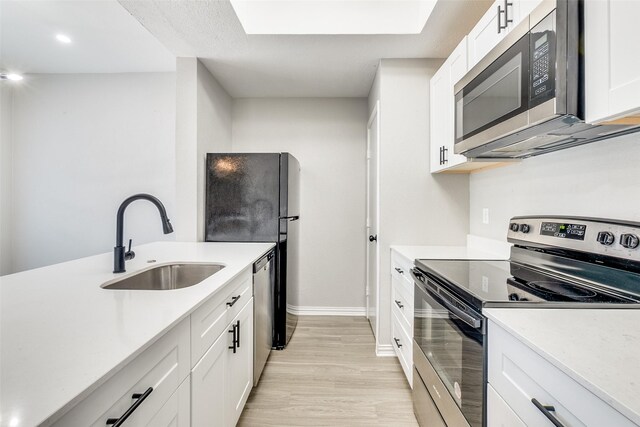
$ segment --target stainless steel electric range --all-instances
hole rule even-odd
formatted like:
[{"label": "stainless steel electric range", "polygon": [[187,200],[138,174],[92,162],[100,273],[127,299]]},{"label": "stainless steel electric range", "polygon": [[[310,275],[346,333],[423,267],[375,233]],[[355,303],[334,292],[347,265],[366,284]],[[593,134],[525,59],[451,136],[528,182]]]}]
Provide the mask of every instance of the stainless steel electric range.
[{"label": "stainless steel electric range", "polygon": [[549,308],[640,308],[640,223],[591,218],[546,216],[514,217],[510,222],[507,238],[513,245],[510,260],[416,260],[412,275],[415,283],[414,328],[414,409],[420,425],[432,427],[447,426],[468,426],[477,427],[486,425],[486,319],[481,312],[488,307]]}]

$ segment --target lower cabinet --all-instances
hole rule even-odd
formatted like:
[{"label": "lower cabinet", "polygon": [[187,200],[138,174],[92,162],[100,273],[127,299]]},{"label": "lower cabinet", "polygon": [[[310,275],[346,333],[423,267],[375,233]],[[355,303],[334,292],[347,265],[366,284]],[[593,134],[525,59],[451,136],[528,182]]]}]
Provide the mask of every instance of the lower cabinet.
[{"label": "lower cabinet", "polygon": [[544,426],[548,425],[581,426],[603,426],[630,427],[636,425],[612,407],[540,355],[527,345],[493,322],[488,323],[488,364],[487,413],[490,426]]},{"label": "lower cabinet", "polygon": [[145,350],[81,401],[61,416],[56,416],[43,424],[44,426],[67,427],[107,427],[121,424],[128,427],[227,427],[236,426],[253,386],[253,315],[254,305],[250,268],[240,274],[223,289]]},{"label": "lower cabinet", "polygon": [[402,367],[408,382],[411,387],[413,385],[413,283],[410,277],[410,270],[413,266],[413,261],[405,257],[397,251],[392,248],[391,257],[392,308],[391,323],[392,346]]},{"label": "lower cabinet", "polygon": [[209,426],[213,427],[234,426],[237,422],[252,388],[253,380],[253,297],[229,324],[227,329],[218,338],[192,370],[191,377],[192,385],[191,404],[192,426]]}]

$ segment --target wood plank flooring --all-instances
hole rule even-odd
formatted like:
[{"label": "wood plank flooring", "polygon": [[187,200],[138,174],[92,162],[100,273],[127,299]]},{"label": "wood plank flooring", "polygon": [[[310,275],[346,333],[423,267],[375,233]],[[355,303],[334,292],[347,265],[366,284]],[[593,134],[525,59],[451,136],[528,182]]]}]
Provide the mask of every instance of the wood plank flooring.
[{"label": "wood plank flooring", "polygon": [[362,317],[301,316],[289,346],[284,351],[272,351],[258,386],[253,389],[239,422],[240,426],[417,426],[412,408],[411,391],[398,360],[392,357],[376,357],[374,347],[374,340],[368,321]]}]

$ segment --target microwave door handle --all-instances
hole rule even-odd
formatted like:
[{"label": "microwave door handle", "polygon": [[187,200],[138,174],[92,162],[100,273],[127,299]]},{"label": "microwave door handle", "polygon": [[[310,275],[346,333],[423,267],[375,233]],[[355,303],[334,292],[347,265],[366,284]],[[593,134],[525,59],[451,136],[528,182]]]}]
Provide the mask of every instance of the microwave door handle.
[{"label": "microwave door handle", "polygon": [[[465,312],[449,302],[433,291],[426,286],[423,286],[424,291],[435,300],[467,325],[475,329],[482,329],[482,320],[474,317]],[[418,281],[424,284],[425,280],[423,274],[413,270],[412,268],[410,271],[413,278]],[[449,293],[439,288],[441,293],[442,292],[448,295]]]}]

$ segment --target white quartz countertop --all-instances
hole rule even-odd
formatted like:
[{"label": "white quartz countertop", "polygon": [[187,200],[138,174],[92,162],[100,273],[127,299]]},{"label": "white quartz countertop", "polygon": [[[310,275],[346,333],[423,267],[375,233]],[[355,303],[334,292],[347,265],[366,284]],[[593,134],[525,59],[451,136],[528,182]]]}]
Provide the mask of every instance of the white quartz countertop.
[{"label": "white quartz countertop", "polygon": [[392,245],[391,248],[410,260],[421,259],[446,259],[469,260],[503,260],[509,258],[511,245],[507,243],[470,235],[469,234],[466,246],[414,246]]},{"label": "white quartz countertop", "polygon": [[[274,246],[270,243],[196,243],[160,242],[135,247],[136,258],[126,263],[127,273],[120,275],[112,274],[113,254],[109,253],[0,277],[0,425],[15,427],[34,426],[73,406],[140,353],[228,282]],[[123,277],[149,267],[168,262],[209,262],[225,264],[224,268],[198,285],[178,290],[131,291],[102,289],[100,285],[117,277]],[[152,259],[157,261],[152,264],[146,262]]]},{"label": "white quartz countertop", "polygon": [[569,376],[635,423],[640,425],[640,344],[640,310],[634,309],[507,309],[489,308],[482,311],[489,320],[497,323]]}]

